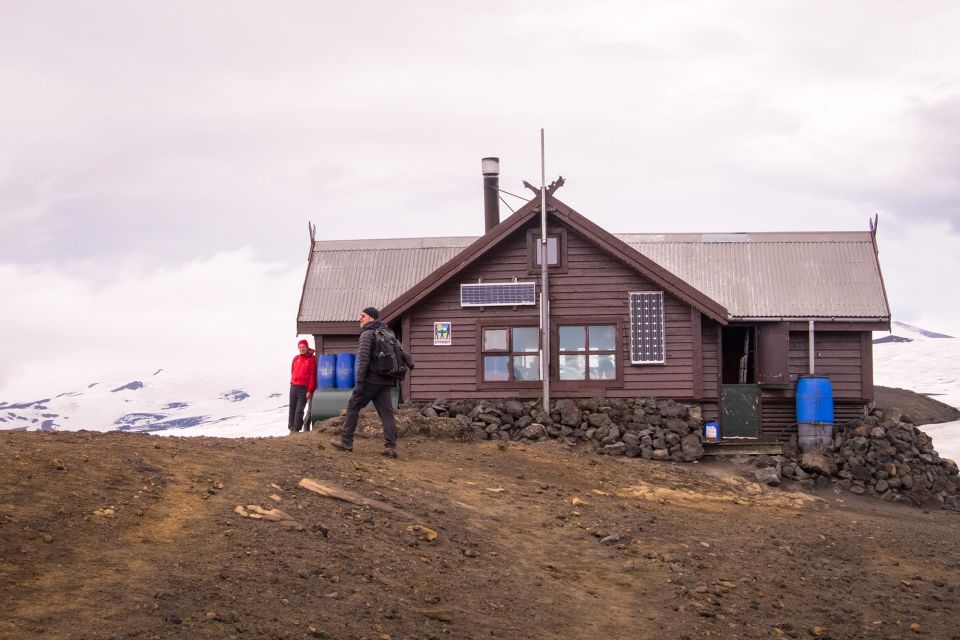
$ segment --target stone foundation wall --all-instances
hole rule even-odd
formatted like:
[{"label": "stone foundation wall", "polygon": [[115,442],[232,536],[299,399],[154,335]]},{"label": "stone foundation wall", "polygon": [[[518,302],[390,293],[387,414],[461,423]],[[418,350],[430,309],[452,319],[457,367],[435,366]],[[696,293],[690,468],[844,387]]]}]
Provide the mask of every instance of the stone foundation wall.
[{"label": "stone foundation wall", "polygon": [[579,400],[561,399],[551,404],[550,413],[545,412],[540,401],[496,400],[436,400],[432,403],[415,405],[424,417],[451,417],[482,432],[487,439],[504,439],[516,441],[535,441],[549,438],[560,439],[572,445],[582,442],[592,443],[600,454],[688,462],[700,459],[703,454],[701,439],[703,420],[699,406],[652,398],[603,400],[592,398]]}]

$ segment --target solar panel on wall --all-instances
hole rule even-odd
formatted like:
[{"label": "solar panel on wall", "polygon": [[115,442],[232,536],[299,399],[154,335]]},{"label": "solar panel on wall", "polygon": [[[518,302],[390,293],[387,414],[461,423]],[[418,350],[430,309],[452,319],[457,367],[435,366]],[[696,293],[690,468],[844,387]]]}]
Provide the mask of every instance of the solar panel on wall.
[{"label": "solar panel on wall", "polygon": [[662,292],[633,292],[629,294],[631,344],[631,364],[665,363],[664,309]]},{"label": "solar panel on wall", "polygon": [[534,282],[511,282],[507,283],[491,283],[461,284],[461,307],[482,306],[507,306],[530,305],[536,304],[536,286]]}]

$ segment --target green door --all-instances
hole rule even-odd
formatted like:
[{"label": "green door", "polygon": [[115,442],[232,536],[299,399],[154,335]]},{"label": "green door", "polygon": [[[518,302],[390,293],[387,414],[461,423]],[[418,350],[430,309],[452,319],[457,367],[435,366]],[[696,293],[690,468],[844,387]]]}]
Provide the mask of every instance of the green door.
[{"label": "green door", "polygon": [[722,389],[722,409],[721,438],[759,438],[759,405],[760,389],[758,384],[723,384]]}]

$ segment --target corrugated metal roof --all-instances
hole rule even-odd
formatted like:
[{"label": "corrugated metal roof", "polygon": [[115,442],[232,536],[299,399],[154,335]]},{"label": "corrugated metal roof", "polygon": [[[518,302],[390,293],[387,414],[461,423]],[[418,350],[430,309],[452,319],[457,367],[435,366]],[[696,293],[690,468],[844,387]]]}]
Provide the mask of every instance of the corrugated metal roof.
[{"label": "corrugated metal roof", "polygon": [[[889,313],[870,232],[815,232],[807,233],[658,234],[616,234],[618,238],[727,308],[731,318],[889,318]],[[316,241],[300,311],[299,321],[352,321],[364,306],[385,306],[477,239],[472,237],[378,240]]]},{"label": "corrugated metal roof", "polygon": [[620,239],[726,307],[732,318],[885,318],[889,316],[877,259],[870,232],[818,232],[812,233],[678,234],[668,235],[620,234]]},{"label": "corrugated metal roof", "polygon": [[298,322],[354,321],[362,309],[369,306],[383,307],[459,253],[477,238],[468,237],[442,237],[377,240],[316,241],[306,278]]}]

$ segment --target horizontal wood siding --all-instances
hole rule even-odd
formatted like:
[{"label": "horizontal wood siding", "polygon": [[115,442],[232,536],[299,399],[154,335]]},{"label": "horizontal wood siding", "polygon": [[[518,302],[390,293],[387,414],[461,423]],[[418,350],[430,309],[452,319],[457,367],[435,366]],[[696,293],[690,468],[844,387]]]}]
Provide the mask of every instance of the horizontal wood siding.
[{"label": "horizontal wood siding", "polygon": [[[763,419],[761,425],[761,439],[768,440],[784,441],[797,432],[795,398],[763,398],[762,403]],[[836,425],[841,425],[856,420],[864,415],[865,403],[860,400],[851,400],[834,400],[834,416]]]},{"label": "horizontal wood siding", "polygon": [[[872,377],[872,371],[864,369],[864,364],[870,362],[863,354],[864,343],[863,332],[850,331],[838,332],[821,331],[815,333],[815,373],[829,376],[834,399],[835,424],[841,424],[862,417],[868,398],[864,397],[864,376]],[[808,336],[806,332],[791,331],[788,366],[790,383],[788,389],[763,388],[761,399],[761,438],[766,439],[784,440],[796,432],[796,408],[795,393],[797,378],[808,373]]]},{"label": "horizontal wood siding", "polygon": [[[568,230],[565,272],[550,275],[551,324],[554,332],[560,324],[587,319],[592,323],[617,325],[620,337],[618,357],[621,361],[622,377],[615,386],[562,385],[565,389],[550,389],[553,397],[579,397],[601,395],[608,397],[639,397],[652,396],[690,399],[694,394],[691,307],[672,296],[665,294],[666,365],[629,365],[629,332],[628,293],[632,291],[657,291],[661,290],[631,269],[601,251],[572,230]],[[529,274],[525,227],[515,233],[455,281],[441,288],[410,311],[410,339],[407,343],[418,365],[411,375],[411,398],[421,401],[442,397],[539,397],[543,390],[539,384],[504,389],[478,388],[479,326],[495,324],[539,326],[537,306],[470,308],[460,308],[459,287],[460,283],[520,280],[536,280],[539,295],[539,277]],[[433,346],[433,323],[437,321],[452,321],[452,346]]]},{"label": "horizontal wood siding", "polygon": [[[815,370],[817,374],[826,375],[830,378],[834,398],[847,399],[863,399],[861,338],[859,332],[815,332]],[[795,386],[797,378],[808,373],[808,335],[803,332],[790,332],[789,369],[791,386]]]},{"label": "horizontal wood siding", "polygon": [[705,317],[701,317],[702,370],[703,386],[702,409],[704,420],[719,420],[720,377],[720,352],[718,344],[719,332],[719,325],[714,321]]},{"label": "horizontal wood siding", "polygon": [[319,353],[326,354],[335,354],[343,352],[348,352],[356,354],[358,345],[359,335],[350,336],[346,335],[323,335],[322,346]]}]

